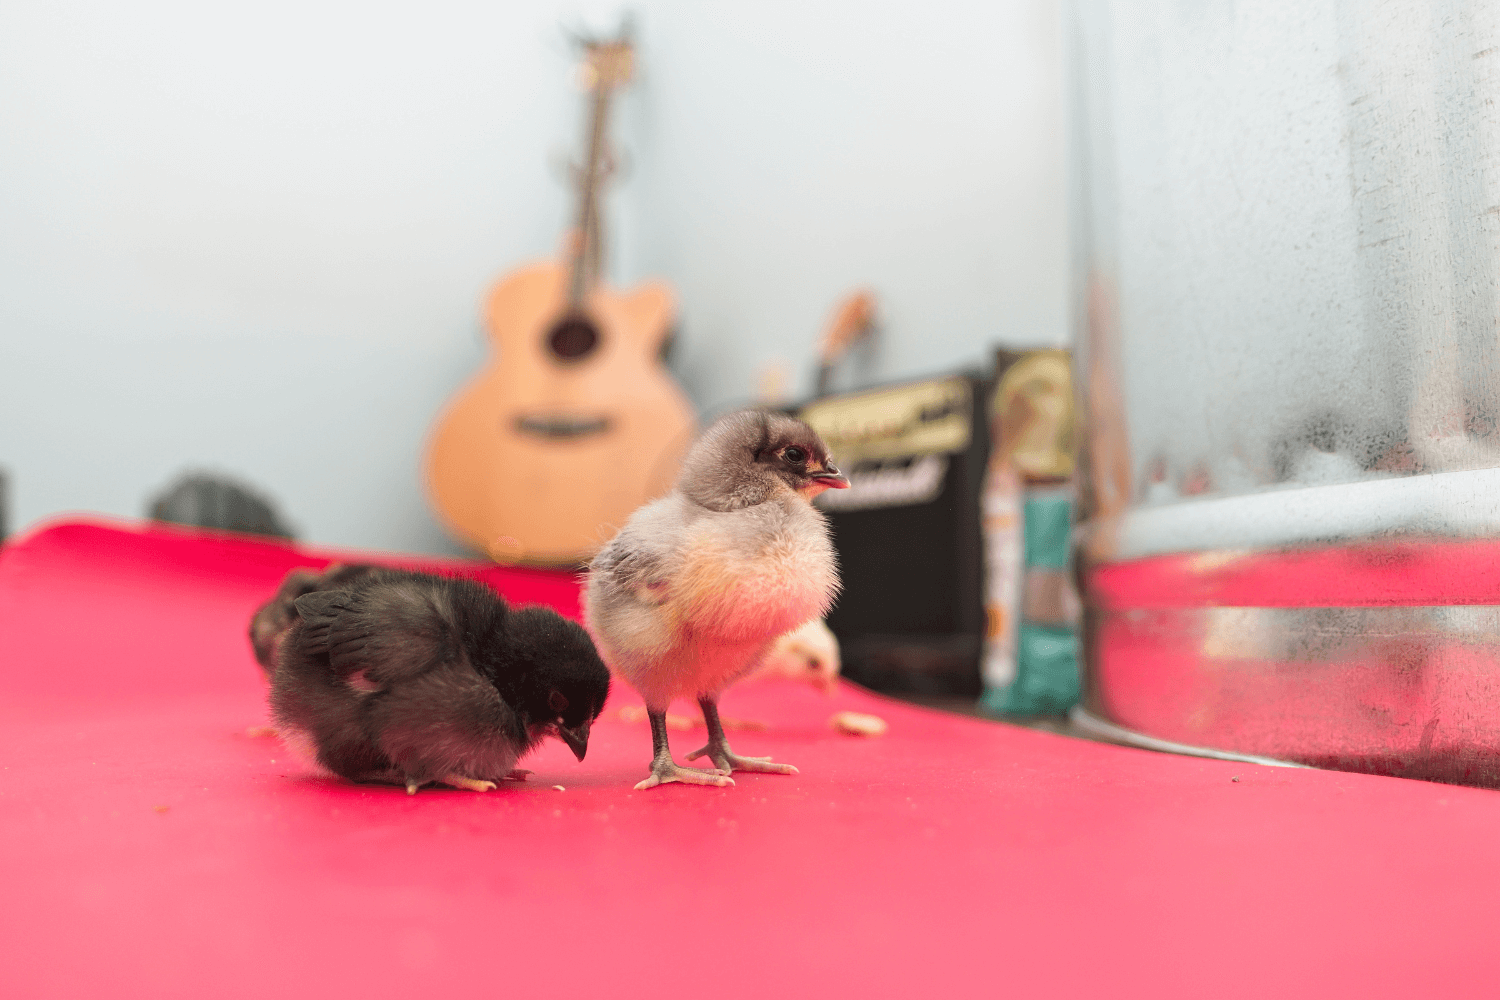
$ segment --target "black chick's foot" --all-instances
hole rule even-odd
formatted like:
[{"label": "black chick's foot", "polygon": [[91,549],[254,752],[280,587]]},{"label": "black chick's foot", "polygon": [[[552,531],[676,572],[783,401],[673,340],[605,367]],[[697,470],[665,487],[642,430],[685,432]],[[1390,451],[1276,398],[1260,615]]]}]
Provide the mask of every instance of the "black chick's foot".
[{"label": "black chick's foot", "polygon": [[[441,776],[435,780],[440,783],[457,789],[478,792],[486,792],[497,787],[496,782],[485,780],[468,778],[462,775],[450,773]],[[405,784],[408,795],[415,795],[417,791],[424,783],[407,777]]]},{"label": "black chick's foot", "polygon": [[785,774],[799,774],[799,770],[794,765],[773,762],[769,756],[765,757],[742,756],[734,753],[726,742],[716,744],[712,742],[686,756],[689,761],[706,756],[721,770],[727,773],[738,771]]},{"label": "black chick's foot", "polygon": [[674,782],[722,787],[735,785],[727,770],[703,770],[679,766],[669,757],[657,757],[652,762],[650,775],[634,786],[635,790],[643,790],[662,784]]}]

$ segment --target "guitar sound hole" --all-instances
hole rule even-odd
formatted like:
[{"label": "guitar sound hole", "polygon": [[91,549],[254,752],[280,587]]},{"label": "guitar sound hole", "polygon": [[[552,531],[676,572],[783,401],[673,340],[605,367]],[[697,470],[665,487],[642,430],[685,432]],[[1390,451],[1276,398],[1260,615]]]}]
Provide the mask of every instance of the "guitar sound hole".
[{"label": "guitar sound hole", "polygon": [[577,361],[592,353],[598,345],[599,337],[597,329],[587,318],[577,315],[571,315],[563,318],[552,330],[548,338],[548,345],[553,354],[559,359],[565,361]]}]

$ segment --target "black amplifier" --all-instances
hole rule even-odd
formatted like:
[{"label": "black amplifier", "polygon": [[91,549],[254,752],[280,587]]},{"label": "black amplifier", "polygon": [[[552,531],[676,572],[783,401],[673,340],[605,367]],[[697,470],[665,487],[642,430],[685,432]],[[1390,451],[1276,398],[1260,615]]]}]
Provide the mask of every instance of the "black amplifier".
[{"label": "black amplifier", "polygon": [[821,398],[794,411],[821,434],[853,488],[823,492],[816,501],[831,523],[840,562],[844,591],[826,621],[841,643],[844,676],[879,691],[974,696],[981,692],[980,662],[986,632],[980,506],[988,454],[987,381],[975,375],[961,374]]}]

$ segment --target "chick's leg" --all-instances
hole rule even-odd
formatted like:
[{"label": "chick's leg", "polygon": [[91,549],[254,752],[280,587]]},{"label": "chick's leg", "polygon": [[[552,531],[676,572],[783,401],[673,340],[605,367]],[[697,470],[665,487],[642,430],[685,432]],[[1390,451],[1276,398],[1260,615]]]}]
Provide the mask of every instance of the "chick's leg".
[{"label": "chick's leg", "polygon": [[699,702],[709,734],[709,741],[706,746],[686,756],[689,761],[705,755],[720,769],[727,773],[735,770],[770,773],[791,774],[799,773],[796,767],[788,764],[772,763],[770,757],[745,757],[733,753],[728,744],[719,716],[715,699],[711,697],[702,697]]},{"label": "chick's leg", "polygon": [[675,782],[719,786],[735,785],[727,770],[705,770],[681,767],[673,761],[668,742],[665,710],[647,709],[652,731],[654,752],[650,775],[635,786],[636,790],[647,789],[663,783]]}]

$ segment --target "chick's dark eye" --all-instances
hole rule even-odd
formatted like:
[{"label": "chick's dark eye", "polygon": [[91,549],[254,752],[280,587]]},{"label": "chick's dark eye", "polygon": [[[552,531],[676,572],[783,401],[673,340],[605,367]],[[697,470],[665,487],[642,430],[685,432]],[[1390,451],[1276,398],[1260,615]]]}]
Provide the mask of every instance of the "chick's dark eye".
[{"label": "chick's dark eye", "polygon": [[783,457],[789,464],[800,465],[806,462],[807,456],[806,451],[799,447],[795,446],[791,446],[784,450]]}]

